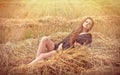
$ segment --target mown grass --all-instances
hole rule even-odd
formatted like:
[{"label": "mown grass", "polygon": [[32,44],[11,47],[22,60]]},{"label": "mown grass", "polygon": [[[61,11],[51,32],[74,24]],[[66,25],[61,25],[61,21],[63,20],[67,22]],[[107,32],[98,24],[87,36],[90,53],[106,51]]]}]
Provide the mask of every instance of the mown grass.
[{"label": "mown grass", "polygon": [[[36,74],[36,75],[55,74],[69,74],[67,75],[75,74],[79,74],[96,75],[96,73],[101,75],[105,75],[108,74],[112,75],[116,74],[120,72],[119,69],[119,56],[120,58],[119,51],[119,42],[116,40],[107,36],[97,32],[93,32],[93,42],[89,48],[84,46],[79,48],[71,49],[69,49],[65,51],[64,52],[60,51],[57,53],[51,58],[48,59],[50,60],[46,60],[43,62],[39,62],[32,65],[28,65],[28,63],[35,59],[36,52],[39,44],[40,38],[33,39],[29,39],[15,43],[10,43],[10,42],[3,45],[0,45],[1,46],[0,49],[1,53],[0,54],[0,59],[2,62],[0,63],[1,69],[1,71],[0,71],[2,75],[8,74],[9,75],[14,75],[18,74],[23,75],[31,75]],[[53,36],[52,34],[52,39],[53,39],[57,41],[61,40],[61,38],[57,38],[62,36],[54,34]]]},{"label": "mown grass", "polygon": [[[12,42],[8,42],[5,44],[1,44],[0,47],[0,52],[1,50],[0,56],[0,60],[2,61],[0,64],[1,68],[0,71],[2,75],[7,75],[5,74],[14,75],[18,74],[23,75],[29,75],[38,74],[36,75],[43,74],[68,74],[84,74],[91,75],[89,74],[95,75],[96,73],[102,75],[109,74],[113,75],[119,73],[119,56],[120,58],[119,52],[119,48],[120,42],[119,44],[118,39],[114,38],[114,36],[110,35],[104,31],[96,31],[96,27],[97,28],[101,27],[101,22],[107,25],[108,23],[113,25],[118,22],[113,20],[115,23],[111,23],[111,19],[109,18],[110,20],[106,22],[106,21],[103,20],[108,20],[108,18],[101,19],[101,17],[94,17],[95,23],[95,25],[97,24],[97,26],[95,26],[91,32],[93,36],[93,43],[92,43],[90,48],[86,47],[84,47],[73,49],[69,49],[65,51],[65,52],[61,54],[61,52],[57,53],[54,57],[49,59],[51,60],[46,60],[45,63],[37,63],[33,65],[26,65],[30,62],[35,58],[36,53],[41,37],[45,35],[50,36],[55,41],[53,42],[57,42],[59,41],[71,32],[79,23],[81,18],[80,19],[68,20],[58,17],[52,17],[48,16],[50,17],[45,17],[40,19],[34,20],[33,18],[30,22],[30,19],[24,23],[21,27],[22,29],[24,28],[23,32],[30,31],[31,33],[31,35],[29,35],[31,39],[26,39],[26,37],[24,37],[25,39],[26,40],[10,43]],[[13,24],[12,22],[13,25],[16,21],[18,24],[21,23],[14,19]],[[12,35],[16,33],[18,34],[18,32],[13,32]],[[69,68],[68,70],[68,66],[65,66],[69,64]],[[26,36],[26,34],[21,35],[23,36]],[[10,23],[11,24],[11,21],[9,19]],[[12,37],[13,39],[14,41],[14,37]],[[76,71],[76,67],[78,67],[77,69]],[[70,57],[70,58],[67,57],[71,56]],[[59,62],[56,61],[60,60],[59,61]],[[7,22],[8,23],[9,25],[9,22]],[[14,31],[13,29],[12,32]],[[94,29],[95,27],[95,31]],[[51,61],[51,65],[50,63]],[[52,70],[51,68],[52,66]]]},{"label": "mown grass", "polygon": [[[74,19],[79,17],[88,16],[103,16],[107,15],[107,16],[111,15],[115,15],[119,16],[120,14],[120,10],[119,12],[120,6],[119,7],[120,3],[119,0],[113,1],[115,0],[108,0],[104,1],[104,0],[99,1],[97,0],[84,0],[86,1],[82,0],[49,0],[51,1],[47,0],[25,0],[27,1],[22,0],[18,1],[14,0],[14,1],[2,1],[0,2],[1,6],[0,4],[1,9],[0,7],[1,12],[0,13],[0,17],[13,18],[39,18],[45,16],[57,16],[64,17],[70,19]],[[13,11],[9,11],[10,8]]]},{"label": "mown grass", "polygon": [[[31,24],[33,25],[37,25],[41,22],[35,21],[38,20],[42,17],[51,16],[56,17],[60,17],[64,18],[68,20],[71,19],[69,20],[79,19],[77,18],[82,19],[82,17],[89,16],[93,17],[94,20],[95,18],[95,25],[93,31],[101,32],[105,34],[106,35],[111,35],[118,39],[120,35],[119,32],[120,27],[119,24],[120,24],[119,22],[120,8],[120,4],[119,0],[113,1],[115,0],[105,0],[107,1],[101,0],[102,1],[94,0],[50,0],[52,1],[46,0],[30,0],[23,1],[25,0],[15,1],[17,0],[11,1],[7,1],[9,0],[4,1],[2,0],[0,3],[1,4],[0,7],[1,12],[0,13],[0,18],[10,18],[10,22],[12,18],[13,19],[17,21],[18,19],[18,26],[23,24],[27,26],[28,24],[27,25],[26,21],[20,21],[19,23],[19,20],[23,20],[28,19],[26,20],[33,19]],[[29,30],[24,32],[28,32],[23,36],[26,36],[26,38],[30,37],[39,36],[38,34],[39,32],[40,36],[47,34],[48,35],[53,32],[53,33],[60,29],[60,31],[67,31],[65,30],[68,28],[70,32],[70,30],[72,30],[73,25],[77,26],[75,24],[71,24],[65,23],[69,26],[63,24],[62,22],[58,27],[53,25],[53,27],[49,28],[49,26],[42,27],[39,31],[36,31],[35,27],[33,26],[32,25],[33,29],[34,27],[33,32],[28,29],[26,30]],[[7,24],[8,21],[5,20],[3,21],[2,19],[1,24],[2,26],[10,24],[8,26],[13,25],[17,23],[12,22]],[[50,25],[54,24],[56,23],[57,25],[57,21],[56,19],[55,23],[51,23]],[[6,40],[8,37],[12,37],[10,36],[6,36]],[[32,23],[34,22],[38,22],[36,24]],[[4,34],[3,36],[2,34],[1,36],[5,38]],[[46,29],[50,29],[48,30],[46,32]],[[50,22],[46,22],[46,24],[48,23]],[[68,27],[67,28],[66,27],[63,27],[66,26]],[[60,25],[64,25],[64,26],[62,26]],[[21,37],[22,39],[24,38],[22,37]],[[60,19],[62,18],[57,18]],[[5,23],[4,25],[3,22]],[[4,30],[3,33],[5,32]],[[50,21],[52,21],[51,19]],[[79,24],[78,22],[77,24]],[[11,34],[10,32],[9,34]]]},{"label": "mown grass", "polygon": [[[0,11],[1,9],[0,16],[0,30],[3,34],[0,34],[0,41],[4,42],[5,40],[5,44],[0,44],[0,74],[3,75],[16,75],[18,74],[23,75],[27,75],[54,74],[71,74],[100,75],[119,75],[120,73],[119,69],[120,69],[119,61],[120,55],[119,49],[120,42],[119,44],[120,32],[119,34],[120,25],[119,27],[120,21],[120,9],[119,11],[120,6],[120,2],[117,0],[116,1],[112,0],[59,0],[55,1],[55,0],[50,1],[46,0],[36,0],[36,2],[32,0],[19,0],[21,1],[16,0],[12,1],[6,0],[0,2]],[[35,58],[36,53],[41,37],[46,35],[51,37],[55,41],[53,42],[57,42],[59,41],[71,32],[79,23],[82,18],[87,16],[91,16],[94,20],[95,24],[91,32],[93,35],[93,42],[90,48],[86,47],[82,47],[77,49],[70,49],[61,54],[61,52],[58,53],[49,60],[45,60],[45,63],[39,63],[39,62],[33,65],[26,65]],[[23,40],[24,41],[19,41],[19,40]],[[13,43],[10,41],[14,41]]]}]

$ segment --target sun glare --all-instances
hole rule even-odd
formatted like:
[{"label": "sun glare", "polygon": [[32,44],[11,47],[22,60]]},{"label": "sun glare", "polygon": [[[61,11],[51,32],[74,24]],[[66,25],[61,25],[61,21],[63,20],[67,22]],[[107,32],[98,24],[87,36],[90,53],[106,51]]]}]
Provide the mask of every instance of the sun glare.
[{"label": "sun glare", "polygon": [[[113,3],[108,2],[111,4],[112,4],[112,5],[111,9],[108,9],[106,5],[105,7],[104,4],[108,4],[104,1],[103,2],[105,3],[100,2],[96,0],[85,0],[87,1],[81,0],[18,0],[20,1],[16,0],[12,0],[12,1],[7,0],[3,0],[1,1],[0,2],[2,4],[1,7],[1,12],[0,16],[6,17],[17,18],[38,18],[46,16],[56,16],[65,17],[70,19],[77,18],[81,16],[81,17],[84,16],[91,16],[95,15],[93,16],[103,15],[110,14],[108,15],[117,14],[115,13],[119,14],[120,12],[114,9],[115,7],[119,5],[119,3],[117,3],[117,2],[113,4]],[[4,5],[5,4],[4,8],[2,5]],[[117,12],[112,12],[112,11],[116,11]]]}]

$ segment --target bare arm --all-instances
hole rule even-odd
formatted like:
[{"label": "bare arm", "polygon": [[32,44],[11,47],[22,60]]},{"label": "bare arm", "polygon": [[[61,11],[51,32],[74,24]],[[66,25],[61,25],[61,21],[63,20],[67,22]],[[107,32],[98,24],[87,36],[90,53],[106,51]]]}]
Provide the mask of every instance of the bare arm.
[{"label": "bare arm", "polygon": [[57,51],[58,50],[63,50],[63,46],[62,48],[63,43],[61,43],[58,47]]}]

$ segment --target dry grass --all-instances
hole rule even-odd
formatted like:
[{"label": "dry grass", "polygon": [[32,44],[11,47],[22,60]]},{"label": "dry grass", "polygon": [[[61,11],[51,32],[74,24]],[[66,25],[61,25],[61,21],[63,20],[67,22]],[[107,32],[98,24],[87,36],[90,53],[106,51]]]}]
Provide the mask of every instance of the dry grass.
[{"label": "dry grass", "polygon": [[[5,74],[12,75],[41,75],[39,74],[44,75],[49,74],[56,75],[54,74],[63,75],[63,74],[68,75],[78,74],[85,75],[83,74],[90,75],[105,75],[107,74],[112,75],[116,74],[116,75],[120,73],[119,68],[120,70],[120,60],[119,62],[120,55],[119,46],[120,44],[118,40],[115,35],[116,34],[112,34],[115,36],[108,36],[108,34],[106,32],[102,33],[98,32],[97,30],[93,29],[95,32],[92,31],[93,37],[93,42],[90,48],[84,47],[72,49],[65,50],[67,51],[57,53],[52,57],[48,60],[46,60],[43,62],[39,62],[32,65],[26,65],[34,59],[39,42],[41,36],[36,37],[38,38],[31,37],[31,39],[27,39],[22,41],[16,42],[8,42],[5,44],[1,44],[0,51],[0,60],[2,61],[0,64],[1,68],[0,69],[0,73],[3,75],[7,75]],[[62,18],[60,19],[59,17],[53,18],[55,17],[44,17],[46,18],[37,19],[36,21],[34,20],[26,22],[26,27],[30,27],[26,29],[33,31],[34,33],[36,28],[37,31],[37,27],[41,32],[44,31],[45,31],[46,34],[49,34],[54,41],[57,42],[67,35],[75,26],[79,24],[80,19],[70,20],[66,20]],[[102,22],[107,25],[107,23],[102,21],[99,17],[94,17],[96,23],[94,24],[100,26],[98,25]],[[49,25],[52,25],[54,29],[49,29],[48,30]],[[67,27],[66,30],[62,29],[62,28]],[[55,26],[58,25],[61,27],[61,28]],[[42,27],[38,28],[39,26],[43,26],[43,29]],[[45,24],[46,26],[45,28],[44,26]],[[110,23],[113,24],[114,26],[114,23]],[[112,20],[107,21],[108,22]],[[116,22],[115,22],[116,24],[118,23]],[[94,27],[97,28],[97,26]],[[100,30],[101,32],[103,31],[101,30]],[[47,28],[47,31],[44,30],[46,30]],[[32,24],[32,28],[31,26]]]},{"label": "dry grass", "polygon": [[[16,37],[16,35],[14,31],[14,29],[19,30],[23,29],[23,33],[21,36],[26,40],[15,42],[8,42],[5,44],[1,44],[0,47],[0,60],[2,61],[0,64],[1,68],[0,69],[0,73],[3,75],[35,75],[44,75],[49,74],[56,75],[54,74],[64,75],[62,74],[69,75],[78,74],[85,75],[83,74],[90,75],[105,75],[107,74],[112,75],[116,75],[120,73],[119,68],[120,70],[120,63],[119,59],[120,57],[119,44],[120,46],[119,39],[119,34],[117,30],[119,29],[119,19],[116,17],[108,16],[110,17],[105,16],[103,21],[102,16],[100,17],[93,17],[95,21],[95,25],[92,31],[93,37],[93,42],[91,47],[89,48],[85,47],[73,49],[69,49],[63,52],[64,53],[60,52],[56,54],[51,58],[48,60],[43,61],[45,62],[39,62],[33,65],[26,65],[34,59],[39,42],[40,38],[45,35],[49,35],[56,42],[60,41],[61,39],[67,35],[79,24],[80,20],[80,18],[72,20],[68,20],[64,18],[58,17],[52,17],[48,16],[43,18],[37,19],[29,19],[25,20],[20,19],[18,22],[17,20],[13,19],[4,20],[6,21],[3,27],[6,27],[11,28],[15,26],[15,28],[9,32],[6,28],[7,32],[6,33],[10,35],[14,35],[15,36],[11,37],[13,41],[17,41],[14,38],[18,38],[18,36]],[[102,28],[100,28],[102,24],[107,25],[101,29]],[[111,30],[104,31],[104,29],[106,29],[108,28]],[[19,21],[21,21],[25,24],[21,24]],[[25,32],[27,32],[32,32],[29,34]],[[17,24],[12,26],[11,25],[11,24]],[[111,24],[112,28],[108,25]],[[113,30],[116,29],[115,31]],[[32,38],[30,39],[27,38]]]},{"label": "dry grass", "polygon": [[[119,12],[120,7],[120,3],[119,0],[113,1],[115,0],[105,0],[107,1],[102,0],[98,1],[99,0],[49,0],[51,1],[47,0],[19,0],[21,1],[15,0],[10,1],[8,0],[1,0],[0,3],[0,8],[1,12],[0,13],[0,17],[5,18],[19,18],[17,19],[22,18],[39,18],[45,16],[55,16],[64,17],[68,19],[73,19],[85,16],[96,16],[113,15],[120,15],[120,10]],[[11,9],[12,11],[9,10]]]},{"label": "dry grass", "polygon": [[[119,10],[120,6],[119,7],[120,3],[118,0],[117,1],[113,0],[79,0],[57,0],[59,1],[37,0],[15,0],[11,1],[7,0],[2,1],[2,0],[0,2],[0,33],[0,43],[4,43],[5,44],[0,44],[0,75],[53,75],[57,75],[55,74],[62,75],[107,75],[120,75],[120,35],[119,31],[120,27],[120,16],[119,18],[120,12]],[[32,61],[35,57],[39,42],[42,36],[46,35],[51,36],[52,40],[53,38],[55,42],[59,41],[67,35],[78,25],[83,16],[90,16],[94,19],[95,23],[94,27],[91,32],[93,35],[93,42],[89,48],[84,46],[79,48],[69,49],[65,51],[60,51],[48,60],[46,60],[43,62],[39,62],[32,65],[28,65],[28,63]],[[33,2],[36,1],[38,2]]]},{"label": "dry grass", "polygon": [[[45,35],[49,35],[56,42],[60,41],[63,38],[71,32],[79,23],[81,18],[76,19],[72,20],[68,20],[64,18],[58,17],[52,17],[48,16],[43,18],[37,19],[19,19],[21,20],[11,19],[5,20],[4,25],[3,27],[7,27],[6,30],[6,34],[12,35],[12,37],[13,41],[17,41],[14,39],[17,38],[18,40],[18,36],[16,38],[16,32],[19,30],[20,32],[17,33],[17,36],[19,33],[20,38],[22,36],[25,40],[16,42],[8,42],[5,44],[1,44],[0,47],[0,62],[1,60],[0,66],[1,66],[0,70],[0,74],[3,75],[44,75],[49,74],[56,75],[54,74],[63,75],[71,75],[75,74],[80,75],[78,74],[85,75],[107,75],[105,74],[114,75],[119,75],[120,73],[120,60],[119,62],[120,55],[120,51],[119,35],[120,35],[118,31],[119,27],[119,17],[107,17],[107,15],[104,19],[100,19],[104,17],[93,17],[95,21],[95,25],[92,31],[93,37],[93,42],[90,48],[84,47],[72,49],[69,49],[63,52],[64,53],[60,52],[56,54],[51,58],[48,60],[43,61],[45,62],[39,62],[35,64],[31,65],[26,65],[33,60],[36,54],[36,50],[37,50],[40,38]],[[15,28],[10,30],[12,31],[10,33],[9,28],[13,28],[15,25]],[[102,27],[104,28],[100,28],[102,24],[107,25]],[[20,36],[21,32],[24,33]],[[23,24],[19,23],[22,21]],[[11,25],[11,24],[16,24],[12,26]],[[30,32],[31,33],[26,33],[26,32]],[[108,31],[107,29],[108,27],[109,29]],[[105,28],[107,31],[106,33]],[[23,31],[20,30],[24,29],[23,30]],[[110,26],[108,25],[111,24]]]},{"label": "dry grass", "polygon": [[[119,61],[120,55],[119,46],[119,42],[116,40],[111,39],[111,38],[104,35],[103,34],[94,32],[93,35],[94,40],[91,47],[89,48],[84,46],[80,48],[69,49],[62,52],[61,50],[48,60],[46,60],[43,62],[39,62],[32,65],[28,65],[28,63],[34,59],[39,42],[40,39],[39,38],[35,39],[30,39],[16,43],[8,43],[5,45],[1,45],[0,54],[0,58],[2,62],[0,63],[1,69],[1,74],[4,75],[8,74],[9,75],[57,75],[55,74],[62,75],[73,75],[73,74],[77,75],[81,74],[82,75],[104,75],[108,74],[111,75],[116,75],[120,73],[120,59]],[[56,39],[58,38],[53,38]],[[112,43],[109,43],[110,42]]]},{"label": "dry grass", "polygon": [[[13,42],[25,39],[32,38],[41,37],[47,35],[47,36],[51,35],[53,36],[58,35],[59,38],[59,35],[63,35],[62,37],[67,34],[68,34],[74,29],[75,29],[76,26],[78,26],[82,18],[80,18],[69,20],[61,17],[57,17],[47,16],[46,17],[34,19],[5,19],[1,18],[1,21],[0,30],[2,34],[0,34],[1,38],[0,36],[0,43],[5,43],[9,41]],[[120,17],[116,16],[90,16],[94,18],[95,24],[91,32],[100,32],[106,35],[111,36],[115,39],[119,39],[120,35],[119,31],[120,27],[119,25],[120,23],[120,19],[119,19]],[[17,31],[17,35],[16,33]]]}]

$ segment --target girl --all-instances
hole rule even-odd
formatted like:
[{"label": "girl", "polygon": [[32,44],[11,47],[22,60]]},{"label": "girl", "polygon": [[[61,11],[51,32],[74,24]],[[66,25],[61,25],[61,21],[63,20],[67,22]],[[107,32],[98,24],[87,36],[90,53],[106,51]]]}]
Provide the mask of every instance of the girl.
[{"label": "girl", "polygon": [[87,45],[91,43],[92,41],[92,37],[91,33],[88,33],[91,29],[93,27],[94,23],[93,19],[89,17],[88,17],[84,19],[83,19],[80,25],[70,34],[64,39],[60,42],[56,44],[48,37],[46,36],[43,37],[40,42],[39,45],[37,52],[37,54],[35,60],[34,60],[29,64],[32,64],[36,62],[44,59],[48,59],[48,58],[56,53],[56,50],[64,50],[71,47],[72,48],[77,47],[83,45]]}]

